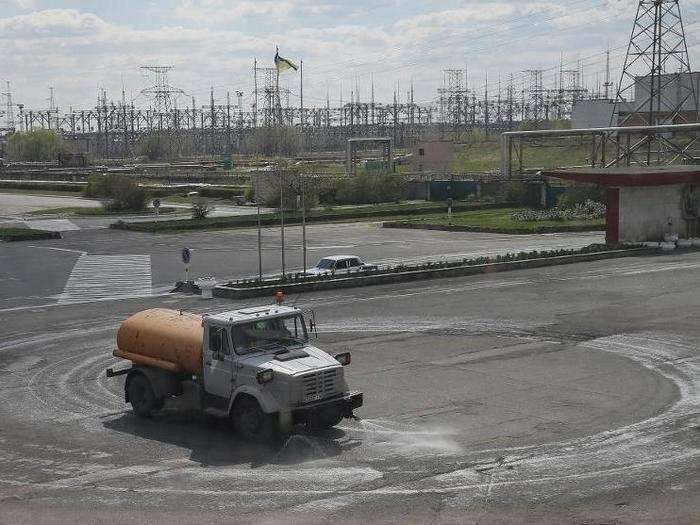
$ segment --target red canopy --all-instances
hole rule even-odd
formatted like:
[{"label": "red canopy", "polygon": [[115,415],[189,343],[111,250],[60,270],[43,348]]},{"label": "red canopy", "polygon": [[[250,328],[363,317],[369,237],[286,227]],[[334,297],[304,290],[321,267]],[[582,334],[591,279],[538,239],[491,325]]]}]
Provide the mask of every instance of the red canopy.
[{"label": "red canopy", "polygon": [[545,176],[569,180],[582,183],[593,183],[609,187],[654,186],[693,183],[700,183],[700,165],[680,166],[657,166],[643,167],[639,166],[607,168],[578,168],[543,170],[542,174]]}]

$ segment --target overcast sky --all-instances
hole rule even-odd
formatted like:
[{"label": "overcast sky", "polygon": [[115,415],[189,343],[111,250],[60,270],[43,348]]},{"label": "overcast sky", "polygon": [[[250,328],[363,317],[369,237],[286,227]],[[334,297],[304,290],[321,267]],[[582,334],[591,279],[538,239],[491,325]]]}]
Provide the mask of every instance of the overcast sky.
[{"label": "overcast sky", "polygon": [[[138,68],[146,64],[173,65],[169,83],[196,97],[198,106],[208,102],[210,86],[214,86],[217,102],[225,101],[226,91],[242,91],[248,104],[253,87],[252,65],[255,57],[262,67],[271,67],[276,45],[283,56],[297,62],[304,60],[304,105],[323,105],[329,90],[332,104],[338,104],[342,85],[344,101],[358,85],[361,100],[368,101],[373,77],[377,101],[390,101],[397,86],[402,100],[413,81],[416,101],[430,102],[441,85],[443,68],[469,69],[469,86],[482,92],[487,72],[491,89],[496,91],[499,75],[504,88],[512,73],[519,89],[526,69],[551,69],[544,81],[550,83],[562,52],[567,68],[576,68],[580,59],[588,87],[595,89],[596,75],[602,84],[605,68],[604,49],[612,47],[614,66],[622,59],[638,0],[496,0],[492,1],[326,0],[169,0],[153,1],[129,0],[0,0],[0,80],[11,80],[15,101],[37,109],[48,106],[49,86],[54,86],[56,102],[60,108],[94,106],[99,87],[106,88],[109,98],[120,99],[123,81],[128,99],[134,98],[137,105],[148,105],[148,99],[139,92],[154,81]],[[681,0],[693,65],[698,67],[700,40],[695,35],[700,27],[700,0]],[[290,88],[292,104],[299,105],[299,73],[284,73],[282,83]],[[182,98],[179,104],[189,104],[189,98]]]}]

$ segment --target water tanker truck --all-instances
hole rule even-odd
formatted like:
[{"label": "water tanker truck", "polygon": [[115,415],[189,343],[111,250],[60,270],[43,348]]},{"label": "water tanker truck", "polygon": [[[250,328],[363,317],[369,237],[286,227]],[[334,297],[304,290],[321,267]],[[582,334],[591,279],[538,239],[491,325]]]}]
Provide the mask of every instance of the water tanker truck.
[{"label": "water tanker truck", "polygon": [[145,417],[162,408],[168,398],[192,394],[202,411],[210,415],[231,418],[238,433],[245,439],[259,441],[271,438],[276,431],[289,429],[293,424],[305,424],[315,430],[330,428],[346,417],[353,417],[353,410],[363,405],[363,393],[349,390],[344,377],[344,367],[350,364],[350,353],[344,353],[332,356],[309,343],[309,332],[315,328],[310,317],[308,331],[305,317],[300,309],[281,305],[246,308],[212,315],[199,315],[166,309],[151,309],[136,313],[122,323],[117,333],[117,348],[112,355],[132,362],[131,366],[120,370],[108,369],[106,374],[110,377],[126,374],[125,401],[131,404],[136,415]]}]

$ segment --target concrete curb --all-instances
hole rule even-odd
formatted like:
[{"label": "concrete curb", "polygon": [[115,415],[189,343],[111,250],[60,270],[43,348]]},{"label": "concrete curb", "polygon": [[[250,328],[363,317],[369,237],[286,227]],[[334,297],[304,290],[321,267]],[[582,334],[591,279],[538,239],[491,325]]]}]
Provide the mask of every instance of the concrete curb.
[{"label": "concrete curb", "polygon": [[268,285],[253,287],[240,287],[221,285],[214,289],[214,297],[237,299],[271,296],[278,290],[282,290],[288,294],[292,294],[333,289],[349,288],[423,280],[473,275],[568,264],[634,256],[656,254],[657,250],[653,248],[636,248],[627,250],[617,250],[551,257],[469,266],[461,266],[449,268],[439,268],[373,275],[341,278],[309,282]]},{"label": "concrete curb", "polygon": [[406,221],[389,221],[381,223],[383,228],[406,229],[416,229],[442,231],[459,232],[491,233],[521,235],[551,233],[577,232],[600,231],[604,231],[606,227],[576,226],[545,226],[533,230],[501,228],[496,228],[449,225],[444,225],[413,223]]}]

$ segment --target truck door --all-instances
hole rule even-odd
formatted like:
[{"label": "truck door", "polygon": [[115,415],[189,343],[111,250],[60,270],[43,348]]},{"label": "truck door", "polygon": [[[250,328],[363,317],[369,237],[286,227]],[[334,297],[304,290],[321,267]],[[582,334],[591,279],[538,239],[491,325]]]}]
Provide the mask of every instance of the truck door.
[{"label": "truck door", "polygon": [[206,342],[204,352],[204,382],[206,393],[228,399],[232,393],[233,372],[234,368],[232,348],[229,331],[228,327],[207,326]]}]

